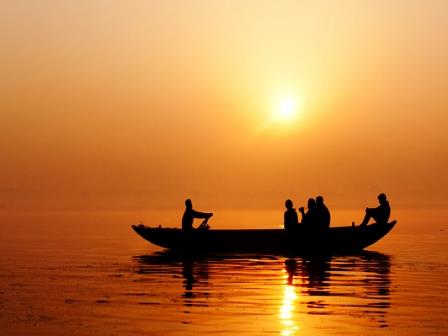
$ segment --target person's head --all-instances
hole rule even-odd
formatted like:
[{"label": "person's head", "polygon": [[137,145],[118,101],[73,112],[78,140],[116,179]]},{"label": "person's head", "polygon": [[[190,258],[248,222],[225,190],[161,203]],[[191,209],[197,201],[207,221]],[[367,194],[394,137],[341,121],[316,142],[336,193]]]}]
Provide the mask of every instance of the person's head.
[{"label": "person's head", "polygon": [[186,208],[191,209],[192,207],[192,201],[190,199],[186,199],[185,202],[185,204]]},{"label": "person's head", "polygon": [[324,200],[322,196],[317,196],[316,199],[316,205],[322,205],[324,204]]},{"label": "person's head", "polygon": [[382,204],[386,202],[387,200],[387,198],[385,194],[384,193],[380,193],[382,194],[379,194],[377,198],[378,198],[380,204]]},{"label": "person's head", "polygon": [[288,209],[292,209],[293,207],[293,202],[289,199],[285,201],[285,207]]},{"label": "person's head", "polygon": [[316,206],[316,201],[312,198],[311,197],[308,201],[308,209],[314,209]]}]

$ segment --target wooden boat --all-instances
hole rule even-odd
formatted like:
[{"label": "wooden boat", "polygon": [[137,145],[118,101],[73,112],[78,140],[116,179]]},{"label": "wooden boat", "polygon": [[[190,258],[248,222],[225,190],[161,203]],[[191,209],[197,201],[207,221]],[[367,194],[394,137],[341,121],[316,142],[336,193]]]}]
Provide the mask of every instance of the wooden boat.
[{"label": "wooden boat", "polygon": [[173,250],[212,253],[281,253],[304,254],[347,254],[356,253],[373,244],[386,235],[395,226],[396,220],[389,223],[376,223],[361,227],[357,226],[335,227],[319,232],[313,232],[299,228],[293,232],[287,232],[282,229],[223,229],[195,230],[187,236],[181,229],[153,227],[148,227],[141,224],[132,226],[136,233],[148,241],[158,246]]}]

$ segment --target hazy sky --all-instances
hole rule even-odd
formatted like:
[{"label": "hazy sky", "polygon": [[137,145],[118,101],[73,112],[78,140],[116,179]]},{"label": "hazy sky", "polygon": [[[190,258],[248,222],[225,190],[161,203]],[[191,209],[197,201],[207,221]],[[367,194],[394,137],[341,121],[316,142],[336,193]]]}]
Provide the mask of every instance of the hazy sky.
[{"label": "hazy sky", "polygon": [[[191,197],[205,207],[274,208],[287,197],[304,201],[309,195],[322,194],[336,206],[362,206],[374,202],[377,192],[385,191],[397,206],[447,206],[448,199],[448,1],[315,1],[154,1],[5,1],[0,1],[0,154],[0,209],[118,209],[178,207],[185,197]],[[294,103],[294,118],[273,121],[285,99]]]}]

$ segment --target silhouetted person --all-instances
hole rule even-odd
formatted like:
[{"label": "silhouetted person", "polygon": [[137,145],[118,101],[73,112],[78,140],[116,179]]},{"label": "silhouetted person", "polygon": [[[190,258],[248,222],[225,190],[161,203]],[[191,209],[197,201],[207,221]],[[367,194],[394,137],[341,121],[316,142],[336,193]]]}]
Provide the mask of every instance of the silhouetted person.
[{"label": "silhouetted person", "polygon": [[316,196],[316,223],[318,224],[319,228],[326,229],[330,227],[330,222],[331,218],[330,213],[327,207],[324,203],[324,200],[322,196],[318,196],[317,198]]},{"label": "silhouetted person", "polygon": [[194,218],[208,219],[209,218],[214,215],[212,214],[214,213],[207,213],[199,212],[193,209],[192,203],[190,199],[187,199],[185,202],[186,207],[182,220],[182,228],[184,232],[191,232],[193,229],[193,222]]},{"label": "silhouetted person", "polygon": [[378,207],[374,208],[366,208],[366,213],[364,218],[360,226],[366,226],[371,218],[372,218],[378,223],[387,223],[389,219],[391,211],[390,206],[385,194],[383,193],[382,193],[377,196],[380,204]]},{"label": "silhouetted person", "polygon": [[308,201],[308,210],[305,214],[304,208],[300,206],[299,211],[301,212],[302,216],[302,223],[305,227],[309,228],[313,228],[316,222],[316,201],[312,198],[311,197]]},{"label": "silhouetted person", "polygon": [[298,225],[298,216],[296,211],[293,207],[293,202],[289,199],[285,201],[285,206],[287,210],[284,213],[284,227],[286,231],[290,231],[295,229]]}]

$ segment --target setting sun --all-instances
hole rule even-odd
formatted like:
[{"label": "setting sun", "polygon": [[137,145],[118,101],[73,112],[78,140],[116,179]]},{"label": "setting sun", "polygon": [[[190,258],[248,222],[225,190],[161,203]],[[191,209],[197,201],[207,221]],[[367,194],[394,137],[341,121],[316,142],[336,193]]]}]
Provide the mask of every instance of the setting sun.
[{"label": "setting sun", "polygon": [[293,97],[287,97],[285,98],[278,99],[273,108],[272,117],[273,121],[283,123],[288,123],[295,120],[299,115],[301,111],[301,107],[297,98]]},{"label": "setting sun", "polygon": [[303,96],[295,90],[289,89],[282,89],[270,94],[269,98],[267,114],[264,120],[261,122],[256,130],[258,132],[268,132],[274,134],[289,134],[289,130],[293,130],[297,124],[298,119],[303,115]]},{"label": "setting sun", "polygon": [[297,113],[296,106],[296,102],[292,99],[285,99],[281,101],[279,105],[279,109],[278,113],[281,118],[285,120],[290,120],[296,116],[296,111]]}]

